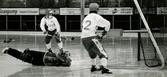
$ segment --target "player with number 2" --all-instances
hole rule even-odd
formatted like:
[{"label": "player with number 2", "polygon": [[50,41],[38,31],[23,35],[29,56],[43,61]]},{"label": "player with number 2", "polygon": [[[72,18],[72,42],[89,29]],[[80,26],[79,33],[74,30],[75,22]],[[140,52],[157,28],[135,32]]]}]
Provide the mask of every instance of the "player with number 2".
[{"label": "player with number 2", "polygon": [[[89,55],[92,60],[92,66],[90,71],[92,72],[101,70],[101,73],[104,74],[104,73],[108,74],[112,74],[112,72],[108,71],[110,70],[106,68],[107,66],[107,58],[108,60],[107,54],[106,52],[97,38],[97,36],[96,31],[98,27],[104,27],[104,31],[102,32],[102,36],[106,35],[108,33],[106,32],[110,30],[110,22],[98,14],[99,6],[97,3],[92,3],[89,5],[90,13],[91,14],[89,14],[84,18],[82,26],[82,30],[81,35],[82,43],[86,50],[87,50]],[[96,57],[99,56],[101,64],[100,63],[100,68],[97,68],[96,65]]]}]

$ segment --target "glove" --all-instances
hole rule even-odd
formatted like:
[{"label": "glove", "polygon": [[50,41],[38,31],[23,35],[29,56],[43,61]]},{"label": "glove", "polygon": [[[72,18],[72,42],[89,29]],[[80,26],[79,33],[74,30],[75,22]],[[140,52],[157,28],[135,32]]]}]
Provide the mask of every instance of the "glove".
[{"label": "glove", "polygon": [[69,51],[65,51],[64,54],[64,55],[67,59],[70,55],[70,52]]},{"label": "glove", "polygon": [[60,35],[61,34],[57,33],[54,35],[56,39],[60,39]]},{"label": "glove", "polygon": [[97,39],[102,39],[102,36],[97,35]]},{"label": "glove", "polygon": [[46,31],[42,33],[45,34],[43,35],[47,36],[48,32]]},{"label": "glove", "polygon": [[60,34],[58,33],[56,33],[55,36],[60,37]]},{"label": "glove", "polygon": [[102,36],[105,36],[107,33],[108,32],[104,30],[102,33]]}]

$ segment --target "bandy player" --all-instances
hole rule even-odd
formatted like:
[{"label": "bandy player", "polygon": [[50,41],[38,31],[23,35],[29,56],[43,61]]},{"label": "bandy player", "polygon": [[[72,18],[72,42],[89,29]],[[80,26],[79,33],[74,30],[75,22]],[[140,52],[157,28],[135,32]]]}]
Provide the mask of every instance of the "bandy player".
[{"label": "bandy player", "polygon": [[[110,22],[98,14],[99,6],[97,3],[91,3],[89,6],[90,14],[89,14],[84,18],[82,26],[82,31],[81,35],[82,43],[85,48],[88,52],[89,55],[92,60],[92,66],[90,71],[92,72],[101,70],[102,75],[103,73],[112,74],[112,72],[108,71],[110,70],[106,68],[107,64],[107,54],[106,52],[97,38],[97,36],[96,31],[98,27],[104,27],[104,30],[102,34],[103,36],[107,34],[107,31],[111,30],[110,29]],[[96,66],[96,57],[99,56],[101,64],[99,70]]]},{"label": "bandy player", "polygon": [[46,15],[41,19],[40,27],[43,32],[45,36],[45,40],[46,46],[49,52],[52,52],[51,47],[51,38],[52,40],[53,36],[58,44],[59,50],[60,48],[60,53],[61,53],[65,52],[63,50],[63,44],[61,40],[60,33],[60,26],[58,20],[53,16],[52,15],[53,11],[50,9],[46,9],[45,12]]}]

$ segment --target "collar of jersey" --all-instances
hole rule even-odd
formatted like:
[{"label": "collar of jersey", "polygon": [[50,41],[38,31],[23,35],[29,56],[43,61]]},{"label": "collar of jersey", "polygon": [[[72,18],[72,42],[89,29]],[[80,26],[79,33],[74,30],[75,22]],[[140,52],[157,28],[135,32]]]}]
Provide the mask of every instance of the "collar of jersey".
[{"label": "collar of jersey", "polygon": [[45,19],[49,19],[53,18],[53,16],[52,16],[49,18],[47,18],[45,15]]}]

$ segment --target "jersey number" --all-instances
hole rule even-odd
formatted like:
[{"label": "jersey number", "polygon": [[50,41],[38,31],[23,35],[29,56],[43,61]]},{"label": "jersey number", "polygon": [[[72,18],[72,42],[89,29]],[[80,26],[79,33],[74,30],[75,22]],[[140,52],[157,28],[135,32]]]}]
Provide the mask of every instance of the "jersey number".
[{"label": "jersey number", "polygon": [[89,27],[91,25],[91,21],[89,20],[88,20],[84,23],[87,23],[87,26],[83,29],[87,30],[90,30]]}]

